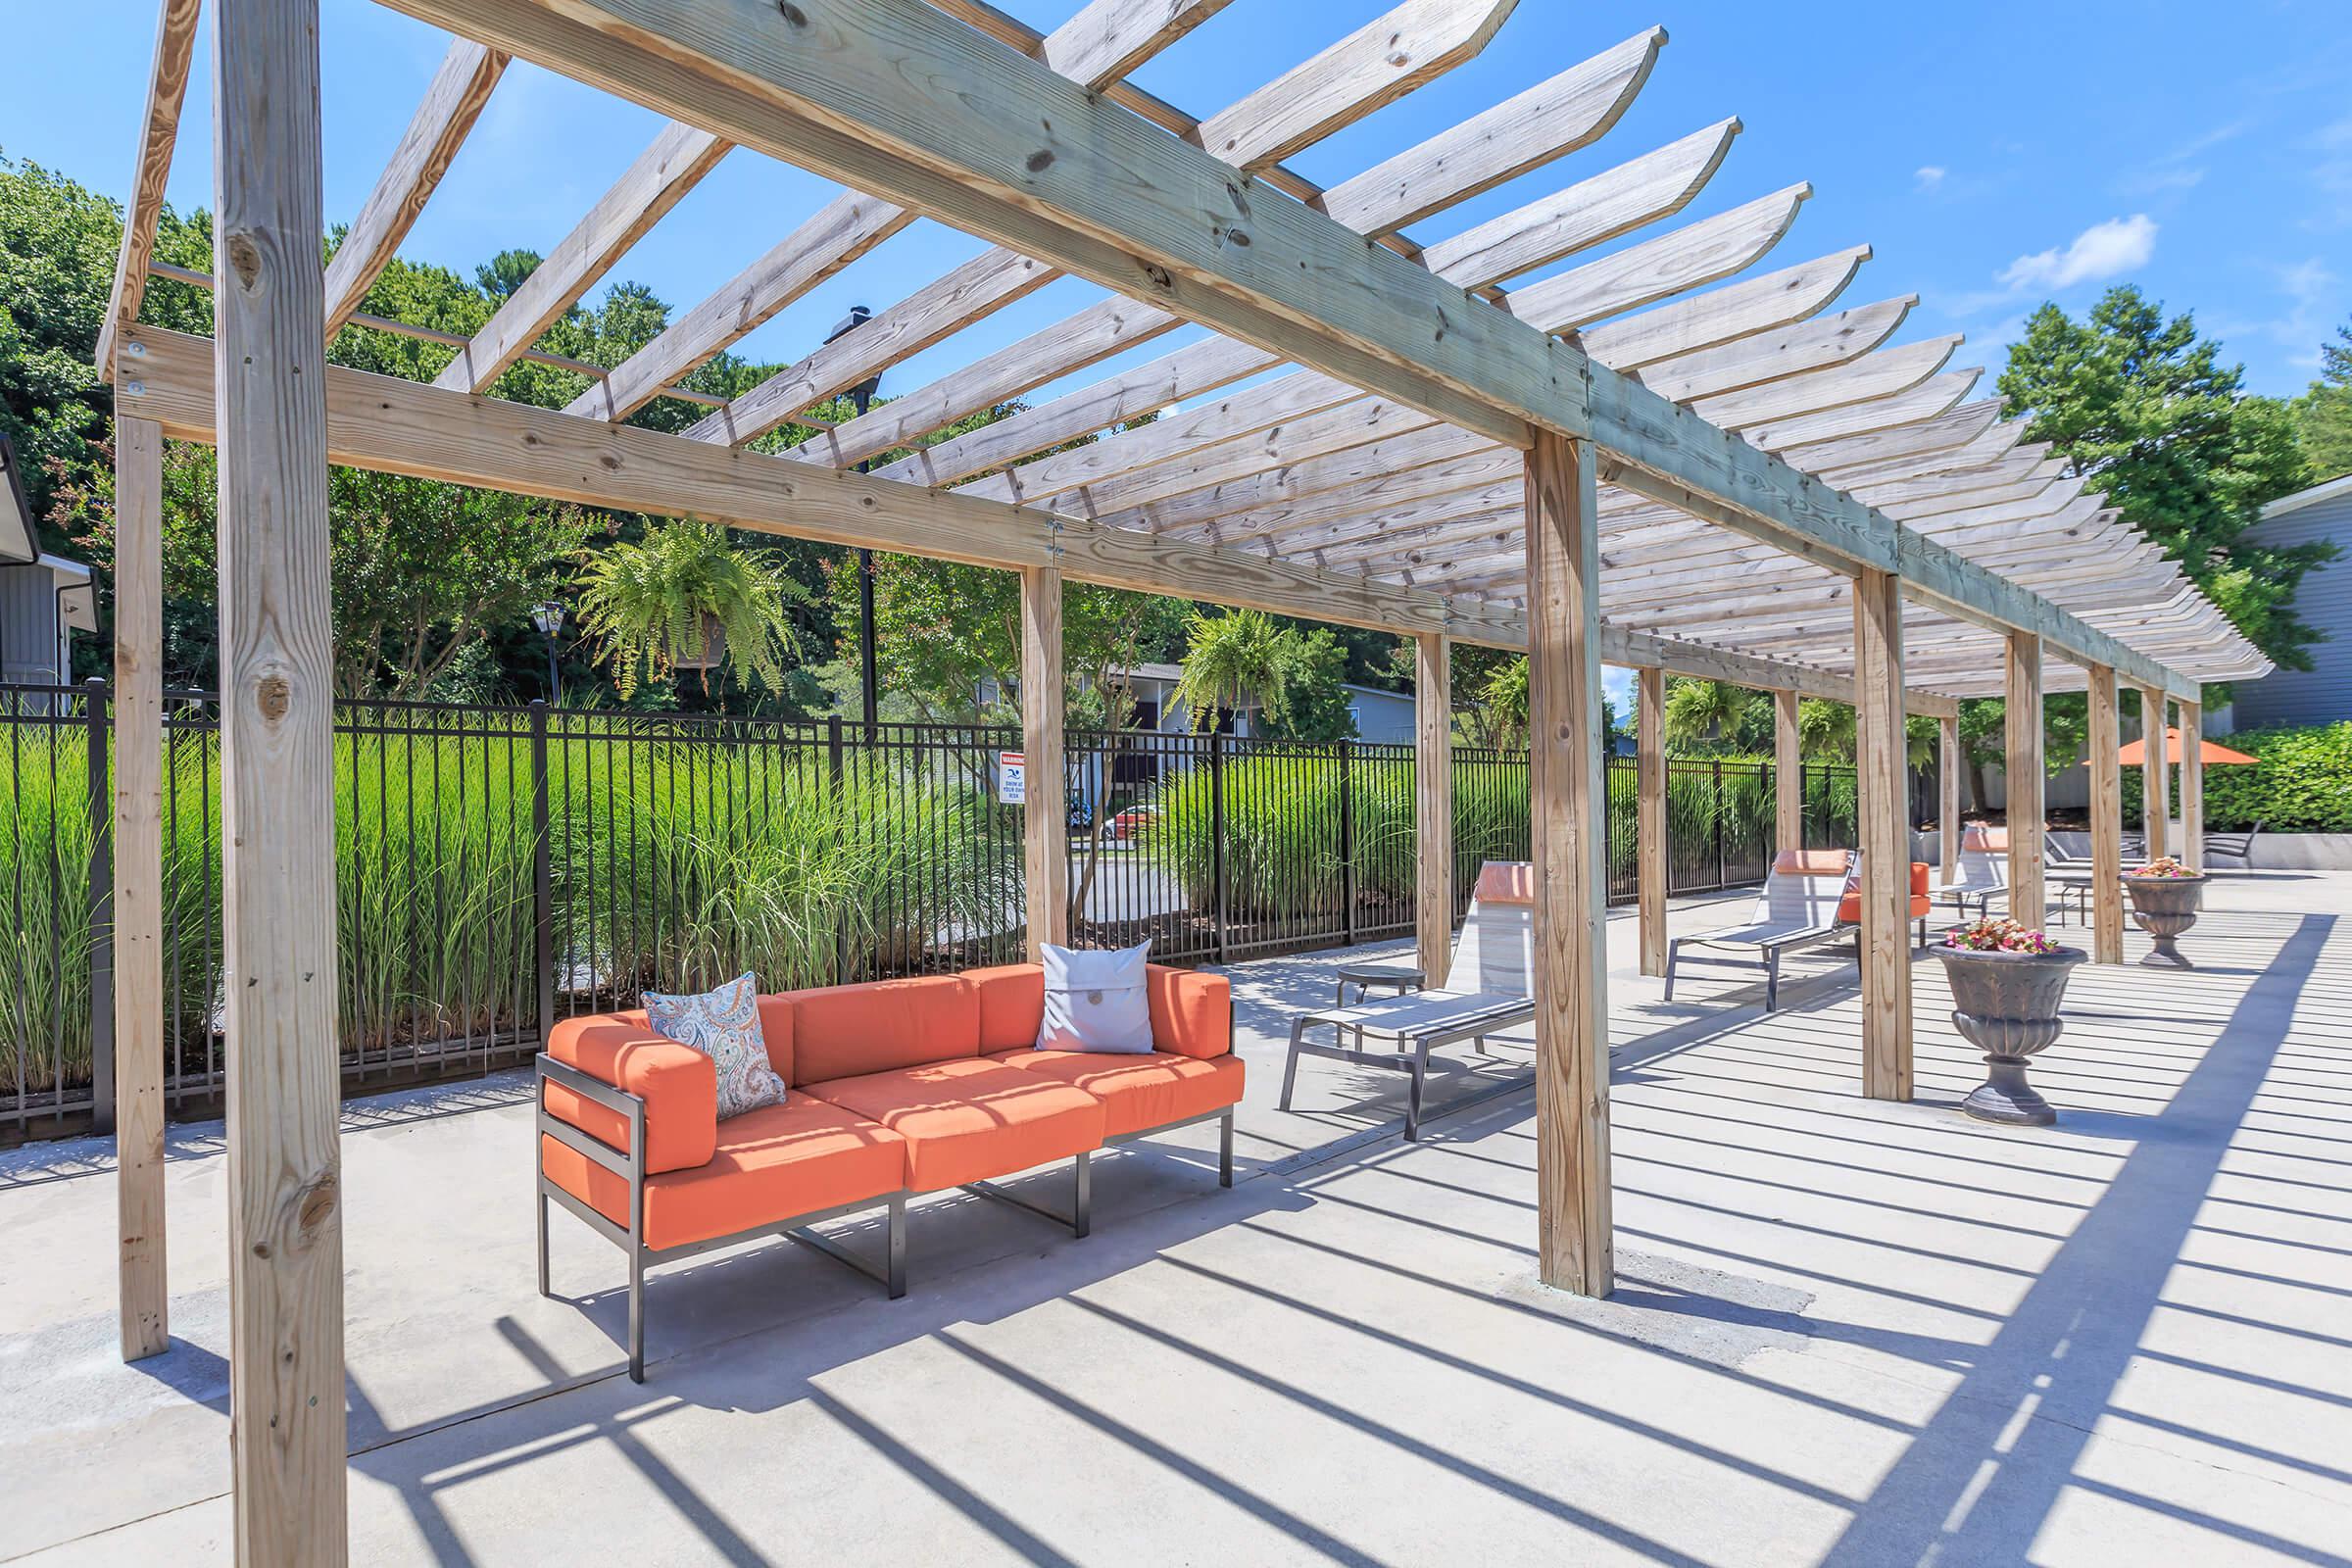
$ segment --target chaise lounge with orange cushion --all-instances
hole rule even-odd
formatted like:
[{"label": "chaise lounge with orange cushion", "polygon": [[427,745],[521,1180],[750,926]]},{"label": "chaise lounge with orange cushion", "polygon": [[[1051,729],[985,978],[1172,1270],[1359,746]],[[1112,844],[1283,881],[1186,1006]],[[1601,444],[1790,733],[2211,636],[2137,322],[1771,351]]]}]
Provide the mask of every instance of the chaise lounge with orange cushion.
[{"label": "chaise lounge with orange cushion", "polygon": [[[541,1055],[537,1200],[539,1290],[549,1296],[548,1202],[556,1201],[628,1254],[630,1376],[644,1381],[643,1294],[646,1267],[765,1236],[784,1234],[878,1279],[895,1298],[906,1292],[905,1205],[908,1196],[959,1187],[1066,1223],[1082,1238],[1091,1226],[1090,1153],[1106,1146],[1211,1119],[1221,1122],[1220,1184],[1232,1186],[1233,1108],[1242,1099],[1245,1066],[1232,1050],[1231,992],[1226,978],[1152,965],[1147,980],[1152,1051],[1136,1054],[1036,1050],[1046,996],[1040,966],[1016,965],[760,997],[758,1006],[768,1060],[790,1089],[784,1102],[718,1120],[714,1062],[705,1053],[654,1033],[643,1010],[567,1019],[556,1025]],[[1065,1216],[992,1186],[990,1180],[1065,1159],[1074,1161],[1074,1206]],[[878,1266],[808,1228],[828,1219],[876,1208],[887,1210],[887,1262]]]}]

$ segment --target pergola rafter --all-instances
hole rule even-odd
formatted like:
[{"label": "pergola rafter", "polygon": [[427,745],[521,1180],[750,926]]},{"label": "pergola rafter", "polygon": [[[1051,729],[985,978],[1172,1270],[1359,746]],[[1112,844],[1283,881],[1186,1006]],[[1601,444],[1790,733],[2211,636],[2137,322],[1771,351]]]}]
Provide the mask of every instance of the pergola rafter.
[{"label": "pergola rafter", "polygon": [[[1567,178],[1498,216],[1425,241],[1406,230],[1603,137],[1653,70],[1664,33],[1643,32],[1325,189],[1281,163],[1479,52],[1508,18],[1512,0],[1407,0],[1217,114],[1196,118],[1126,79],[1225,7],[1225,0],[1095,0],[1051,33],[970,0],[391,0],[458,36],[340,253],[321,276],[288,232],[318,220],[317,120],[271,85],[316,79],[315,0],[220,0],[220,343],[138,322],[194,25],[194,0],[165,4],[128,224],[100,349],[133,443],[125,482],[151,488],[151,434],[220,443],[224,496],[268,514],[223,583],[222,622],[242,632],[222,669],[241,803],[317,777],[325,689],[310,677],[331,629],[303,534],[325,461],[1020,570],[1028,691],[1052,693],[1058,585],[1070,577],[1375,627],[1417,639],[1425,753],[1446,735],[1445,653],[1454,639],[1529,650],[1542,958],[1539,964],[1540,1269],[1551,1283],[1603,1292],[1611,1282],[1596,721],[1602,660],[1774,690],[1779,757],[1793,758],[1797,695],[1856,708],[1864,840],[1862,1084],[1903,1099],[1911,1085],[1900,714],[1953,718],[1957,696],[2132,683],[2194,709],[2200,684],[2268,667],[2182,574],[1951,367],[1957,338],[1898,339],[1913,296],[1832,309],[1871,252],[1858,245],[1754,277],[1811,194],[1801,181],[1689,220],[1740,127],[1732,118]],[[639,102],[668,122],[657,139],[429,386],[312,365],[335,327],[441,334],[359,310],[512,58]],[[541,335],[733,148],[789,161],[845,188],[641,350],[556,412],[481,396]],[[919,218],[982,240],[981,252],[676,436],[625,423],[680,380]],[[318,1000],[277,971],[231,1018],[269,1048],[230,1056],[245,1208],[333,1230],[331,1097],[257,1081]],[[339,1385],[339,1294],[318,1267],[242,1258],[231,1282],[243,1410]],[[1104,297],[782,454],[758,451],[782,424],[1062,276],[1102,288]],[[231,842],[230,968],[269,968],[262,897],[331,954],[331,823],[304,818],[267,848]],[[331,1561],[339,1545],[310,1486],[339,1453],[340,1426],[317,1414],[292,1446],[239,1424],[239,1497],[310,1496],[309,1507],[238,1515],[247,1561]],[[1207,334],[958,435],[954,424],[1188,327]],[[125,1350],[160,1335],[160,1230],[125,1272]],[[1065,832],[1058,811],[1029,813],[1032,887],[1050,894]],[[1031,744],[1051,750],[1059,717],[1043,698],[1023,702]],[[119,900],[154,897],[156,867],[126,858]],[[1448,872],[1423,855],[1424,906],[1441,910]],[[1450,808],[1435,767],[1418,808],[1434,824]],[[1644,856],[1644,952],[1663,929]],[[1057,898],[1040,896],[1031,937],[1052,936]],[[123,615],[125,638],[152,639],[156,616]],[[161,1164],[124,1161],[148,1198]]]}]

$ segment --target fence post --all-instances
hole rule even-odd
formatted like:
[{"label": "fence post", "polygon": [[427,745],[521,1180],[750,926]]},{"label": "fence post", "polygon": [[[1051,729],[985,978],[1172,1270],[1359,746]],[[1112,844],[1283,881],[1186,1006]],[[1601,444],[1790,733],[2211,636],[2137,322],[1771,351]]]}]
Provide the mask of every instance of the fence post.
[{"label": "fence post", "polygon": [[109,769],[109,734],[106,720],[108,686],[104,678],[92,677],[83,683],[87,747],[86,805],[90,851],[85,907],[90,938],[90,1027],[94,1132],[111,1133],[115,1124],[115,1035],[112,911],[113,878],[112,853],[113,808]]},{"label": "fence post", "polygon": [[[844,727],[839,714],[833,714],[827,719],[827,745],[828,772],[837,821],[845,824],[841,830],[846,832]],[[848,984],[851,942],[849,910],[845,907],[842,911],[836,929],[834,980],[836,984]]]},{"label": "fence post", "polygon": [[1723,831],[1724,805],[1722,764],[1719,758],[1712,762],[1713,784],[1713,808],[1711,813],[1714,847],[1718,870],[1716,890],[1720,891],[1728,885],[1728,877]]},{"label": "fence post", "polygon": [[1353,836],[1351,771],[1352,743],[1344,737],[1339,743],[1340,782],[1340,825],[1341,890],[1344,919],[1344,935],[1347,945],[1353,946],[1356,942],[1356,880],[1353,857]]},{"label": "fence post", "polygon": [[548,704],[544,699],[530,702],[533,833],[533,913],[537,990],[536,1003],[542,1050],[546,1049],[556,1013],[552,897],[552,859],[548,752]]},{"label": "fence post", "polygon": [[1227,961],[1229,932],[1224,781],[1224,746],[1222,733],[1212,729],[1209,738],[1209,766],[1211,777],[1211,832],[1215,929],[1215,953],[1218,963]]}]

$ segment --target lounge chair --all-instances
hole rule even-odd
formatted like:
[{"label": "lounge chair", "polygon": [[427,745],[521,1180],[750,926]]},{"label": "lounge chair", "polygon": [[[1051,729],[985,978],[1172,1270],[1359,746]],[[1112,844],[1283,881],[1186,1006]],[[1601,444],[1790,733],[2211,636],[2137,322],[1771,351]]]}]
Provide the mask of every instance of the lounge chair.
[{"label": "lounge chair", "polygon": [[[1409,1075],[1405,1138],[1417,1140],[1427,1075],[1433,1070],[1459,1071],[1463,1064],[1430,1060],[1432,1051],[1467,1041],[1483,1044],[1489,1035],[1531,1023],[1536,1013],[1532,996],[1534,868],[1528,862],[1488,862],[1481,868],[1470,909],[1456,944],[1445,988],[1310,1012],[1294,1021],[1279,1106],[1289,1110],[1300,1056],[1312,1055],[1402,1070]],[[1308,1039],[1310,1031],[1328,1028],[1330,1043]],[[1388,1050],[1370,1049],[1369,1039],[1387,1043]]]},{"label": "lounge chair", "polygon": [[[1678,973],[1684,965],[1764,971],[1767,1012],[1776,1009],[1782,955],[1827,941],[1840,933],[1839,908],[1858,872],[1859,855],[1850,851],[1782,851],[1768,875],[1747,924],[1698,935],[1669,940],[1664,998],[1671,1002]],[[1701,953],[1686,956],[1684,949],[1700,949]],[[1709,949],[1740,955],[1726,957]]]},{"label": "lounge chair", "polygon": [[2208,863],[2216,857],[2224,857],[2237,860],[2243,865],[2250,866],[2250,853],[2252,845],[2262,829],[2262,823],[2258,820],[2249,830],[2241,834],[2226,834],[2206,833],[2202,839],[2203,856]]},{"label": "lounge chair", "polygon": [[1959,919],[1986,916],[1995,901],[2006,906],[2008,891],[2007,868],[2008,829],[1979,826],[1964,828],[1959,857],[1960,881],[1936,888],[1933,899],[1938,906],[1949,906]]}]

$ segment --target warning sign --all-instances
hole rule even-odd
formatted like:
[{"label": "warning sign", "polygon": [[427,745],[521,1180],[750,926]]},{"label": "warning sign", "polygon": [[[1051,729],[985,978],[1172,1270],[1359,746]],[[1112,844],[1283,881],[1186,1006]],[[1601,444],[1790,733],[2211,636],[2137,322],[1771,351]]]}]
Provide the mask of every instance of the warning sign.
[{"label": "warning sign", "polygon": [[1025,804],[1025,756],[1022,752],[1004,751],[999,753],[999,799],[1002,804],[1018,806]]}]

